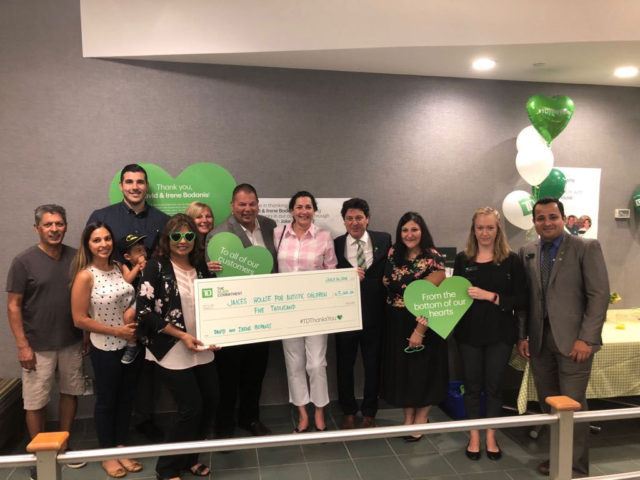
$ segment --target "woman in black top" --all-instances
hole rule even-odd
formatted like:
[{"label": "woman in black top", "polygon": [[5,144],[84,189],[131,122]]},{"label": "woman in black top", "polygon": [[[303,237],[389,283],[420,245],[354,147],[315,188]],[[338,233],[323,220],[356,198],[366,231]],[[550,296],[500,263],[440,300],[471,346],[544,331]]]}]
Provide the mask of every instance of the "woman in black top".
[{"label": "woman in black top", "polygon": [[[516,312],[524,309],[526,301],[526,282],[521,264],[517,255],[510,250],[501,223],[499,214],[494,208],[482,207],[474,213],[470,232],[465,250],[457,255],[454,268],[454,274],[468,279],[472,285],[467,292],[475,301],[456,326],[455,335],[463,365],[466,409],[469,418],[481,418],[481,391],[485,392],[487,417],[501,416],[503,375],[517,337]],[[480,459],[480,438],[478,430],[471,430],[469,443],[464,451],[469,459],[476,460]],[[495,438],[495,430],[488,428],[486,436],[486,451],[488,459],[497,460],[502,456]]]}]

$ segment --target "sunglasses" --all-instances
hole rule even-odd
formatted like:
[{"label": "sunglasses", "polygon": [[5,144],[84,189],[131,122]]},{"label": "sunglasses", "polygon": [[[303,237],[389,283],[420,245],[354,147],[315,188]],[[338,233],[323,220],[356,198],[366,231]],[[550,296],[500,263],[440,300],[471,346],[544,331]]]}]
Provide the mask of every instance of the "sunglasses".
[{"label": "sunglasses", "polygon": [[189,243],[193,242],[195,239],[196,235],[193,231],[188,231],[183,233],[179,232],[173,232],[169,234],[169,237],[172,242],[177,243],[181,241],[183,239],[187,241]]}]

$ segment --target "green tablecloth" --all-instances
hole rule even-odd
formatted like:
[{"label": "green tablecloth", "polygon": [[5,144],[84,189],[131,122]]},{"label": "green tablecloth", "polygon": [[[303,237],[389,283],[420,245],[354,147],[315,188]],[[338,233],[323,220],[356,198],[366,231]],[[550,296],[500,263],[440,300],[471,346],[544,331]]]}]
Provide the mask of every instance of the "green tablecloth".
[{"label": "green tablecloth", "polygon": [[[609,310],[603,329],[603,345],[600,351],[595,354],[591,375],[586,394],[587,398],[609,398],[614,397],[640,395],[640,309],[628,309],[626,310]],[[520,357],[515,350],[509,363],[512,367],[524,372],[518,397],[517,404],[519,414],[525,413],[528,401],[538,400],[533,378],[530,370],[528,361]]]}]

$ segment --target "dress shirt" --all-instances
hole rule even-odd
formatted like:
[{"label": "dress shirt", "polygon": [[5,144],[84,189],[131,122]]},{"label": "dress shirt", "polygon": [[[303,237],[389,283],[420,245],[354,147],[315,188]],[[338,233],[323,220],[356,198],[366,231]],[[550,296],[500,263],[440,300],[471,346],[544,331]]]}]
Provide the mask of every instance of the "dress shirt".
[{"label": "dress shirt", "polygon": [[[550,243],[552,244],[549,253],[551,257],[551,268],[553,268],[553,264],[555,261],[556,256],[560,246],[563,240],[563,235],[560,235]],[[540,266],[541,272],[543,269],[543,261],[548,259],[544,258],[542,253],[544,248],[544,244],[550,242],[546,242],[542,240],[540,242]]]},{"label": "dress shirt", "polygon": [[266,247],[261,230],[258,220],[256,218],[255,222],[255,226],[253,232],[244,227],[242,224],[239,224],[247,236],[247,237],[253,246],[259,246]]},{"label": "dress shirt", "polygon": [[325,269],[334,269],[337,265],[337,259],[335,253],[333,240],[329,232],[319,228],[312,224],[299,240],[294,232],[291,223],[286,225],[277,227],[275,237],[280,238],[284,227],[285,232],[278,247],[278,256],[277,254],[279,272],[284,272],[307,271]]},{"label": "dress shirt", "polygon": [[357,240],[349,234],[346,239],[345,244],[345,257],[353,267],[358,267],[357,254],[358,241],[364,242],[362,246],[366,263],[366,268],[369,268],[373,262],[373,244],[366,229],[360,240]]}]

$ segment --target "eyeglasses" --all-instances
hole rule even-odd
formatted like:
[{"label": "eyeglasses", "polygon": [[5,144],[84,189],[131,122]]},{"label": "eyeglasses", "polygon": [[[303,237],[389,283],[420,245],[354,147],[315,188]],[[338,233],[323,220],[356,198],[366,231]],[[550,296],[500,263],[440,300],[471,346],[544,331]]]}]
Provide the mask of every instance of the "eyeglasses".
[{"label": "eyeglasses", "polygon": [[179,232],[173,232],[169,234],[169,237],[172,242],[177,243],[181,241],[183,239],[187,241],[189,243],[193,242],[195,239],[196,235],[193,231],[188,231],[183,233]]}]

